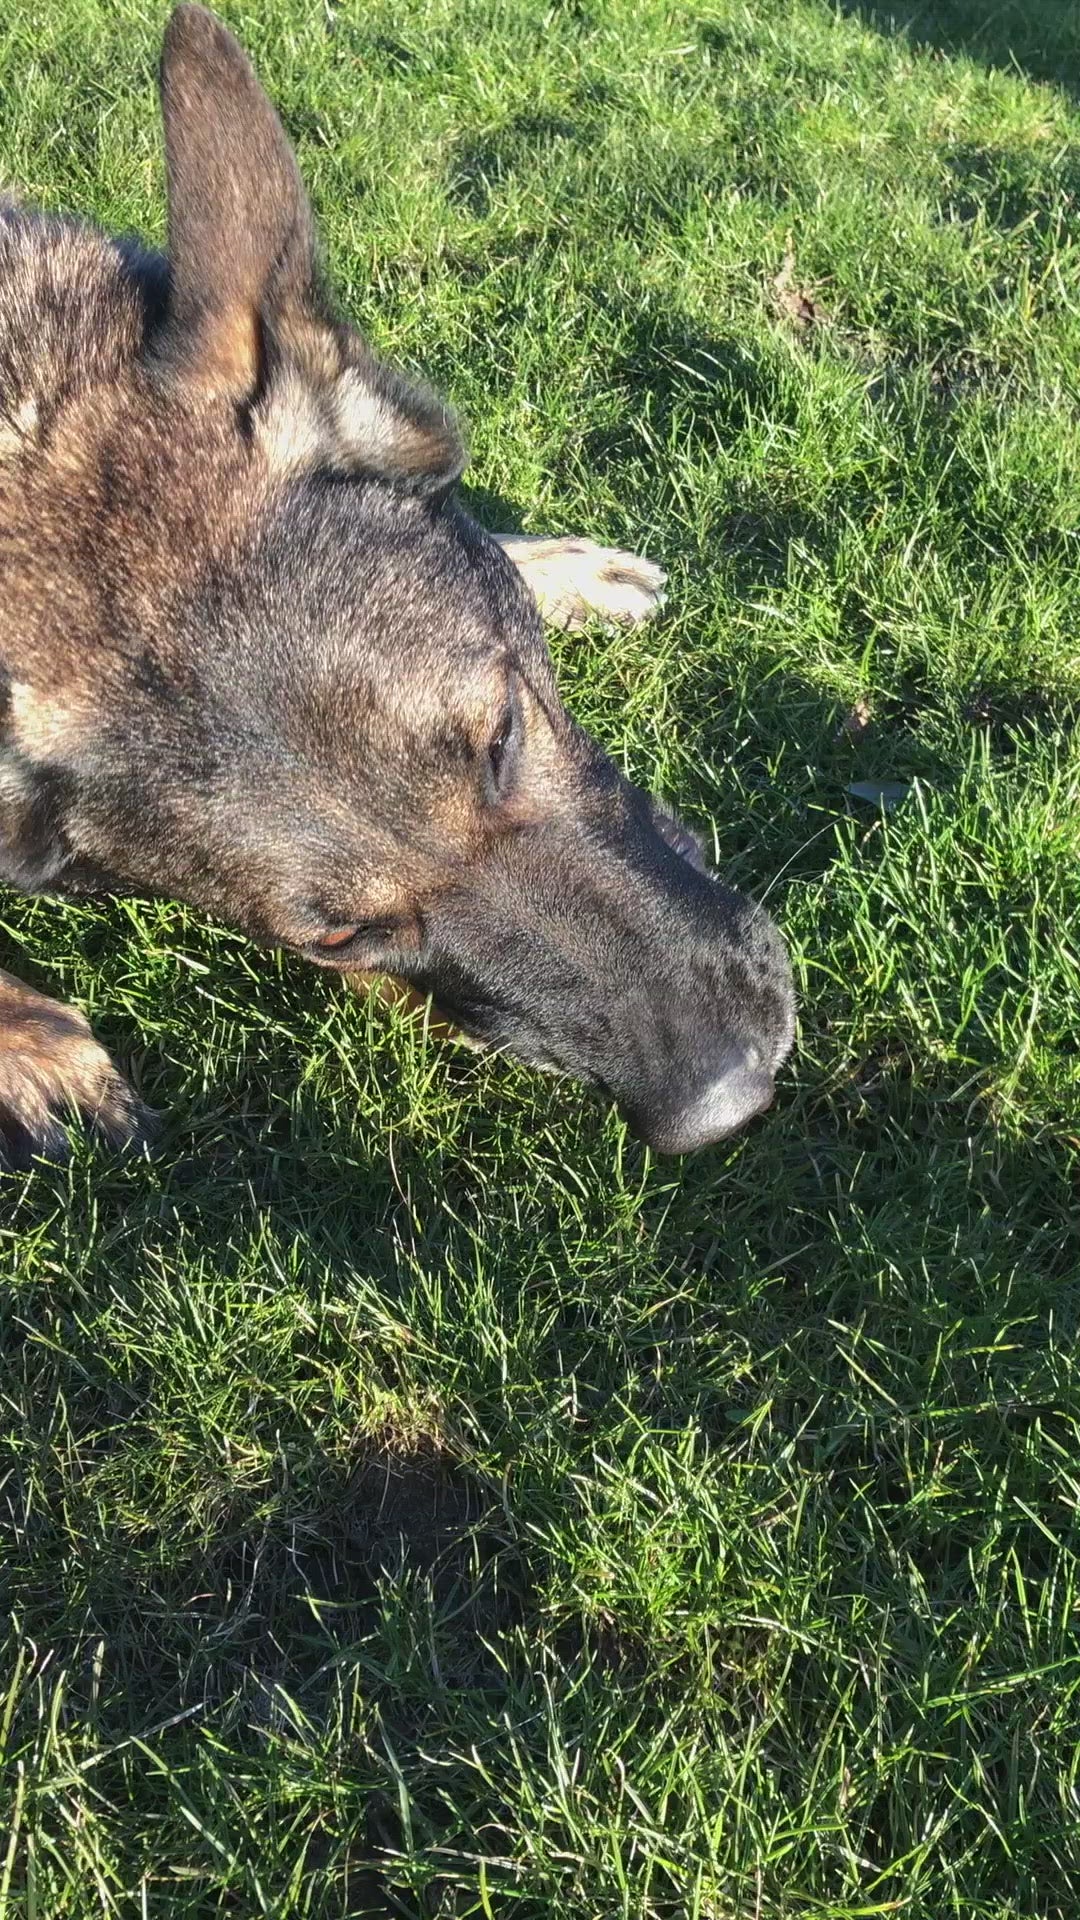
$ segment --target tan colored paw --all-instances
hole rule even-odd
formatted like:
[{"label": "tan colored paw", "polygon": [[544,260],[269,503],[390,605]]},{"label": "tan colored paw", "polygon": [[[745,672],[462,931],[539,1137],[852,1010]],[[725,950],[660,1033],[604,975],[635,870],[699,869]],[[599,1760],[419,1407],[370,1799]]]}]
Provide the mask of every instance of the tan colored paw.
[{"label": "tan colored paw", "polygon": [[83,1013],[39,994],[7,975],[0,974],[0,1161],[23,1166],[36,1156],[62,1158],[68,1149],[67,1124],[78,1118],[117,1146],[144,1141],[153,1130],[153,1119],[95,1038]]},{"label": "tan colored paw", "polygon": [[500,542],[533,592],[544,618],[551,624],[573,631],[594,619],[628,627],[653,616],[663,604],[664,571],[646,558],[574,537],[548,539],[506,535]]}]

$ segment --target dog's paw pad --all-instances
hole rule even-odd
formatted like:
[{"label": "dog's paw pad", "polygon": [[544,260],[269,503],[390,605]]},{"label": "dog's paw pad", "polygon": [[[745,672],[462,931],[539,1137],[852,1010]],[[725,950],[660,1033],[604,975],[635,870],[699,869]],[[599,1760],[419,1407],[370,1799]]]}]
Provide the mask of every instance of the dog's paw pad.
[{"label": "dog's paw pad", "polygon": [[653,616],[663,604],[664,571],[646,558],[579,538],[535,539],[519,536],[505,544],[532,591],[544,617],[550,624],[574,631],[595,620],[622,626],[633,626]]},{"label": "dog's paw pad", "polygon": [[659,567],[642,557],[619,551],[599,549],[597,554],[605,556],[593,575],[583,580],[580,591],[584,619],[591,615],[622,625],[635,625],[654,615],[663,606],[665,575]]}]

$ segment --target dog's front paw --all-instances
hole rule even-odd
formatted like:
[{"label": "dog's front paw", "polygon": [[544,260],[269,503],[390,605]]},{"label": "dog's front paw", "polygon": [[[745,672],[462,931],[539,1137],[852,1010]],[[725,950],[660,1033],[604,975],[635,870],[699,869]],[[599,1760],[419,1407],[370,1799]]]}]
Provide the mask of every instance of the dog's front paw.
[{"label": "dog's front paw", "polygon": [[76,1009],[44,997],[8,975],[0,974],[0,1164],[25,1167],[34,1157],[63,1158],[68,1150],[67,1122],[79,1118],[117,1147],[139,1143],[152,1136],[153,1119],[95,1037],[84,1015]]},{"label": "dog's front paw", "polygon": [[508,535],[501,542],[535,596],[543,616],[550,624],[574,631],[594,619],[625,626],[635,625],[653,615],[663,605],[665,575],[658,566],[643,557],[574,537],[548,539]]}]

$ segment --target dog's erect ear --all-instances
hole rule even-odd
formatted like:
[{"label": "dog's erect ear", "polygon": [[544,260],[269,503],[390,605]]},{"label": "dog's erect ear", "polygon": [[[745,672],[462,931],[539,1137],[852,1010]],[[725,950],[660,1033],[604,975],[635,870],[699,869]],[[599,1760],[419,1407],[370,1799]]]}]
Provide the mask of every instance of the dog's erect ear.
[{"label": "dog's erect ear", "polygon": [[379,363],[355,334],[331,320],[320,288],[311,211],[286,134],[244,51],[219,21],[200,5],[178,5],[165,31],[160,80],[168,179],[169,302],[164,326],[151,347],[162,376],[244,406],[266,407],[269,444],[287,458],[371,473],[428,493],[447,489],[463,468],[464,452],[452,419],[438,400]]},{"label": "dog's erect ear", "polygon": [[285,133],[244,52],[226,29],[203,7],[183,4],[173,12],[165,34],[160,75],[168,179],[169,317],[158,351],[187,381],[242,402],[251,399],[261,377],[263,312],[269,303],[312,304],[314,297],[314,240],[309,207]]}]

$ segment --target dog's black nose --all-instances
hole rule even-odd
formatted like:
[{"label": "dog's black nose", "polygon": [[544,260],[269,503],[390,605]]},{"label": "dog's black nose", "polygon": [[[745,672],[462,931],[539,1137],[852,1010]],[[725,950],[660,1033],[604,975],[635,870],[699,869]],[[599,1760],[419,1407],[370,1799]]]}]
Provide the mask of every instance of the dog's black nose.
[{"label": "dog's black nose", "polygon": [[633,1126],[645,1143],[659,1153],[682,1154],[713,1144],[736,1132],[771,1104],[774,1090],[773,1076],[764,1066],[745,1059],[719,1073],[683,1105],[651,1110],[638,1109],[630,1116]]}]

